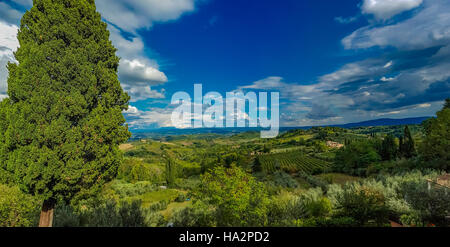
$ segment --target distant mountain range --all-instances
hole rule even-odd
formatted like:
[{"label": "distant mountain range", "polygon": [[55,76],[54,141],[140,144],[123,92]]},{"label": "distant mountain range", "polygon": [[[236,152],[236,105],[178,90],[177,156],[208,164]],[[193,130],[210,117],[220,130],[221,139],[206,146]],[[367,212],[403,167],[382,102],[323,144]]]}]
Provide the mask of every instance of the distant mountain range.
[{"label": "distant mountain range", "polygon": [[340,125],[335,125],[336,127],[349,128],[359,127],[380,126],[405,125],[420,124],[424,121],[432,117],[417,117],[415,118],[394,119],[392,119],[388,118],[365,121],[356,123],[352,123]]},{"label": "distant mountain range", "polygon": [[[226,134],[231,135],[251,131],[260,131],[262,128],[209,128],[187,129],[165,128],[161,128],[157,129],[150,129],[130,130],[133,134],[132,139],[149,138],[161,137],[168,136],[185,135],[200,134]],[[378,119],[366,121],[355,123],[351,123],[339,125],[327,125],[333,127],[338,127],[345,128],[385,126],[402,125],[410,125],[419,124],[432,117],[414,117],[416,118],[393,119],[388,118]],[[281,127],[280,132],[296,129],[309,129],[314,126],[304,126],[302,127]]]}]

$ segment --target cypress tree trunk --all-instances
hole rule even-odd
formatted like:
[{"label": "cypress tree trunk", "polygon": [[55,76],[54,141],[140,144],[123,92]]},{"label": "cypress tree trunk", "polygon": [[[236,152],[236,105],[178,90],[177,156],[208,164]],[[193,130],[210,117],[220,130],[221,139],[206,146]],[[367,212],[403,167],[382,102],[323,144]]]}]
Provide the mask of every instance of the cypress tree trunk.
[{"label": "cypress tree trunk", "polygon": [[54,202],[50,200],[46,200],[43,204],[40,216],[39,227],[52,227],[53,225],[53,220],[55,203]]}]

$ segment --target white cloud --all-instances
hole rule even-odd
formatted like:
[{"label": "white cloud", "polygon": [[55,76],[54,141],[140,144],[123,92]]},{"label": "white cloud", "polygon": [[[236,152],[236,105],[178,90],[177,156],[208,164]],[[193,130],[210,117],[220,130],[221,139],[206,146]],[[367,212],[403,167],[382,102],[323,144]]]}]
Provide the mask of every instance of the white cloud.
[{"label": "white cloud", "polygon": [[155,85],[162,84],[168,81],[168,80],[165,74],[157,69],[144,63],[144,62],[137,59],[132,60],[124,59],[120,63],[119,71],[121,79],[128,84],[144,84]]},{"label": "white cloud", "polygon": [[139,112],[138,108],[130,105],[128,106],[128,110],[123,112],[126,114],[135,115],[137,115],[139,114]]},{"label": "white cloud", "polygon": [[168,79],[164,72],[160,71],[158,63],[156,61],[144,56],[145,52],[144,42],[140,36],[136,36],[129,39],[126,38],[122,35],[120,30],[111,25],[107,25],[110,32],[110,37],[114,45],[118,50],[118,54],[121,58],[119,69],[119,78],[122,84],[122,86],[129,94],[132,102],[154,98],[164,98],[163,92],[152,90],[150,86],[160,85],[166,83]]},{"label": "white cloud", "polygon": [[378,19],[385,20],[389,19],[394,16],[408,10],[414,9],[422,4],[423,0],[364,0],[363,5],[361,6],[363,14],[370,14],[374,15]]},{"label": "white cloud", "polygon": [[164,22],[178,19],[184,13],[193,11],[195,8],[194,0],[113,0],[115,1],[107,0],[97,0],[96,3],[99,11],[105,19],[122,29],[131,33],[136,33],[137,30],[143,28],[150,28],[154,22]]},{"label": "white cloud", "polygon": [[358,20],[359,18],[359,14],[358,16],[354,16],[345,18],[340,16],[341,17],[336,17],[335,20],[336,21],[342,24],[347,24],[352,23]]},{"label": "white cloud", "polygon": [[[164,98],[164,89],[159,90],[153,90],[150,86],[160,85],[166,83],[168,79],[164,72],[160,71],[157,61],[150,59],[146,53],[147,50],[141,36],[136,33],[138,29],[151,27],[154,22],[164,22],[178,19],[184,13],[195,10],[194,0],[166,0],[162,1],[156,0],[119,0],[115,1],[97,0],[96,3],[98,10],[106,21],[114,25],[107,25],[110,32],[110,37],[113,43],[118,50],[117,54],[121,57],[119,69],[119,78],[125,90],[130,94],[132,102],[153,98]],[[0,95],[6,92],[6,85],[7,71],[5,66],[12,58],[12,52],[18,45],[16,36],[17,30],[17,26],[0,23]],[[22,13],[16,10],[6,3],[0,2],[0,19],[3,19],[10,23],[18,23]],[[17,4],[27,8],[32,6],[32,0],[12,0]],[[127,36],[122,32],[128,32]]]},{"label": "white cloud", "polygon": [[123,83],[122,84],[123,89],[131,96],[130,102],[135,102],[144,100],[149,99],[164,99],[165,97],[165,90],[163,89],[159,90],[161,91],[155,90],[153,90],[150,86],[144,85],[130,85]]},{"label": "white cloud", "polygon": [[426,0],[423,5],[423,9],[418,13],[412,17],[404,21],[395,24],[382,26],[382,27],[370,25],[357,30],[342,40],[342,43],[346,49],[363,49],[377,46],[382,47],[392,46],[402,50],[423,49],[436,46],[449,44],[450,38],[450,5],[448,0]]},{"label": "white cloud", "polygon": [[368,59],[366,60],[360,61],[347,64],[343,66],[335,72],[331,73],[325,75],[320,77],[319,80],[322,84],[322,87],[329,88],[331,89],[335,86],[339,85],[343,83],[351,82],[359,80],[366,79],[369,77],[375,77],[380,76],[387,72],[393,61],[387,62],[381,59]]},{"label": "white cloud", "polygon": [[431,107],[431,104],[427,103],[423,103],[425,104],[420,104],[415,107],[417,108],[427,108]]},{"label": "white cloud", "polygon": [[117,52],[120,57],[141,57],[144,50],[144,43],[141,37],[139,36],[132,37],[128,39],[127,39],[122,35],[121,31],[112,25],[108,25],[108,29],[110,32],[110,38],[114,45],[118,50]]},{"label": "white cloud", "polygon": [[250,85],[246,86],[239,87],[239,89],[256,89],[260,90],[267,89],[276,89],[278,88],[285,87],[287,84],[281,81],[284,79],[282,77],[272,76],[273,77],[268,77],[264,79],[257,81]]},{"label": "white cloud", "polygon": [[167,108],[151,108],[147,111],[142,111],[135,107],[132,106],[124,113],[127,117],[127,122],[131,128],[139,129],[142,128],[147,128],[173,127],[171,118],[173,109],[169,107]]},{"label": "white cloud", "polygon": [[18,41],[16,37],[18,29],[17,25],[8,24],[0,21],[0,99],[6,97],[8,72],[6,66],[10,62],[15,61],[13,53],[16,51],[19,45]]},{"label": "white cloud", "polygon": [[18,46],[19,46],[19,43],[16,37],[18,31],[18,27],[15,25],[5,23],[0,21],[0,56],[3,55],[8,55],[8,56],[12,55],[12,52],[16,51]]}]

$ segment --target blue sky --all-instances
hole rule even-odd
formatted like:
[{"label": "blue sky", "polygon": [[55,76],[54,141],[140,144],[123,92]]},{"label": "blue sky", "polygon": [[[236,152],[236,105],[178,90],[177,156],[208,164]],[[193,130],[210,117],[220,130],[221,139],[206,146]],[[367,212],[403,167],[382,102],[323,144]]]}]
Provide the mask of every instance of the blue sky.
[{"label": "blue sky", "polygon": [[[347,123],[379,118],[399,118],[421,116],[431,116],[442,107],[443,100],[450,95],[450,5],[447,0],[347,0],[343,1],[327,0],[281,0],[240,1],[220,0],[96,0],[97,8],[107,23],[114,43],[121,58],[119,77],[124,88],[132,97],[129,111],[124,114],[133,129],[146,128],[171,127],[170,115],[175,106],[170,104],[171,96],[179,90],[193,94],[193,83],[202,83],[204,92],[217,91],[224,94],[229,91],[279,91],[280,95],[281,126],[302,126]],[[31,6],[31,0],[0,0],[0,96],[5,95],[7,71],[3,68],[6,61],[13,60],[12,53],[16,48],[15,34],[19,20],[24,11]]]}]

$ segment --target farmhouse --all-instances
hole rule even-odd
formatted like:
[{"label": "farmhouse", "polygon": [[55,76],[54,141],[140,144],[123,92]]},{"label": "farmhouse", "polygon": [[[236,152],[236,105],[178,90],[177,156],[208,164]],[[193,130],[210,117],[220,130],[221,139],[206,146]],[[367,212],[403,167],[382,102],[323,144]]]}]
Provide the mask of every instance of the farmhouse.
[{"label": "farmhouse", "polygon": [[335,148],[339,149],[345,146],[343,145],[345,144],[343,144],[336,142],[331,141],[327,141],[326,144],[327,146],[331,148]]}]

